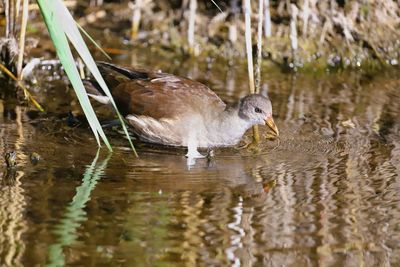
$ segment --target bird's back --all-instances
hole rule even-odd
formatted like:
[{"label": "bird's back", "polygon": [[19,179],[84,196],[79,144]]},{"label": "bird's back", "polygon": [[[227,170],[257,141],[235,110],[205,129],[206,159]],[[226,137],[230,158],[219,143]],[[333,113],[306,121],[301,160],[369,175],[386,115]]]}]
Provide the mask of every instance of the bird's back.
[{"label": "bird's back", "polygon": [[189,79],[165,73],[116,66],[108,63],[100,62],[98,66],[106,81],[119,108],[124,115],[129,115],[148,116],[158,120],[162,118],[169,119],[179,117],[186,113],[201,113],[205,112],[211,107],[216,110],[221,110],[225,109],[225,104],[213,91],[203,84]]}]

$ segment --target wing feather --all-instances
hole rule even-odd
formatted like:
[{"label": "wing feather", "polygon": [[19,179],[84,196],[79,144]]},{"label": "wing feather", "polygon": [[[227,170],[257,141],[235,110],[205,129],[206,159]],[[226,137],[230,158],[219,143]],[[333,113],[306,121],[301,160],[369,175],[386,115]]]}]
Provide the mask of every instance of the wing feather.
[{"label": "wing feather", "polygon": [[[146,72],[142,70],[136,70],[132,68],[123,68],[120,73],[117,66],[113,66],[106,74],[106,81],[110,81],[111,90],[115,101],[124,115],[132,114],[142,116],[147,116],[155,119],[166,118],[174,118],[184,113],[191,112],[202,113],[207,111],[211,105],[214,108],[224,110],[226,105],[223,102],[213,91],[203,84],[189,79],[165,73],[155,72]],[[102,66],[102,72],[104,72],[109,64]],[[125,74],[130,73],[129,77]],[[124,78],[118,77],[122,75]]]}]

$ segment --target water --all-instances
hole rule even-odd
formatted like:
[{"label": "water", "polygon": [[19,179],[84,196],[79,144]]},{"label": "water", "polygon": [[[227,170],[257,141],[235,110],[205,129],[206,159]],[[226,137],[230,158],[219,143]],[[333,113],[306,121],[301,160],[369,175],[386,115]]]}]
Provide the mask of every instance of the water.
[{"label": "water", "polygon": [[[67,127],[67,111],[76,113],[79,109],[72,92],[62,80],[44,78],[48,70],[38,71],[38,83],[34,90],[49,114],[41,115],[18,103],[13,96],[2,95],[0,102],[0,154],[13,150],[17,151],[18,168],[7,172],[3,160],[0,171],[4,173],[0,181],[0,266],[56,266],[65,264],[71,266],[394,266],[400,265],[400,73],[393,72],[372,76],[360,73],[340,73],[324,75],[292,75],[275,72],[263,73],[263,90],[267,91],[273,103],[275,121],[281,133],[280,142],[263,140],[258,150],[245,150],[236,148],[218,149],[214,161],[198,160],[194,168],[187,170],[184,150],[135,143],[140,156],[137,160],[128,149],[126,141],[115,131],[107,130],[115,149],[111,155],[104,148],[97,154],[95,142],[86,125]],[[190,77],[206,83],[230,104],[247,93],[246,67],[240,65],[229,67],[220,62],[190,61],[146,53],[137,53],[117,55],[113,62],[146,66]],[[29,159],[31,152],[39,153],[41,160],[35,166]],[[110,117],[106,107],[98,107],[104,118]]]}]

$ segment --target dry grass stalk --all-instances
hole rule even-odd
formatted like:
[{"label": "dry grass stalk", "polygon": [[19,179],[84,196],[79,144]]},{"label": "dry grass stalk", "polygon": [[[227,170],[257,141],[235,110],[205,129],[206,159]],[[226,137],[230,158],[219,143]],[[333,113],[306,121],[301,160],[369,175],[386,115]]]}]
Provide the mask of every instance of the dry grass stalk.
[{"label": "dry grass stalk", "polygon": [[41,106],[34,98],[30,93],[28,89],[25,86],[22,81],[18,80],[12,72],[7,69],[4,65],[0,64],[0,70],[2,71],[8,76],[12,79],[17,82],[18,86],[23,89],[24,94],[26,98],[30,100],[34,105],[36,108],[42,112],[44,112],[44,110]]},{"label": "dry grass stalk", "polygon": [[256,67],[255,88],[255,92],[258,93],[260,92],[261,72],[262,54],[262,34],[263,28],[262,30],[263,22],[263,8],[264,0],[259,0],[258,20],[257,41],[257,56]]},{"label": "dry grass stalk", "polygon": [[15,20],[18,21],[19,21],[20,12],[21,0],[16,0],[16,16]]},{"label": "dry grass stalk", "polygon": [[245,0],[244,3],[245,26],[245,34],[246,48],[247,60],[249,83],[249,89],[251,94],[255,93],[254,72],[253,67],[252,46],[252,42],[251,21],[251,11],[250,0]]},{"label": "dry grass stalk", "polygon": [[136,0],[134,5],[133,6],[132,24],[131,33],[131,40],[135,40],[136,39],[138,34],[141,17],[141,14],[142,0]]},{"label": "dry grass stalk", "polygon": [[272,27],[270,11],[270,5],[269,0],[264,0],[264,7],[265,5],[264,12],[264,34],[266,38],[267,38],[271,37],[272,31]]},{"label": "dry grass stalk", "polygon": [[[249,90],[251,94],[254,94],[255,92],[254,72],[253,67],[252,43],[251,24],[251,9],[250,0],[245,0],[244,2],[245,24],[245,29],[246,47],[248,68],[249,84]],[[255,143],[259,142],[260,137],[259,132],[257,125],[256,125],[252,127],[253,131],[253,142]]]},{"label": "dry grass stalk", "polygon": [[188,38],[189,52],[190,54],[194,54],[195,50],[194,48],[195,46],[194,36],[195,28],[196,12],[197,6],[197,0],[190,0],[189,9],[189,15],[188,34]]},{"label": "dry grass stalk", "polygon": [[304,0],[304,1],[302,9],[301,16],[303,21],[302,36],[306,37],[307,36],[308,26],[309,16],[310,18],[310,13],[309,0]]},{"label": "dry grass stalk", "polygon": [[290,40],[292,52],[293,60],[294,63],[296,60],[296,52],[298,48],[297,28],[296,24],[298,13],[298,9],[295,4],[290,4],[290,13],[291,17],[290,22]]},{"label": "dry grass stalk", "polygon": [[16,15],[15,4],[14,0],[5,0],[5,9],[6,27],[5,37],[9,38],[13,37],[14,30],[15,24]]},{"label": "dry grass stalk", "polygon": [[239,9],[237,0],[232,0],[230,1],[230,5],[232,16],[232,17],[229,22],[228,31],[228,39],[233,46],[235,46],[238,40],[238,25],[237,27],[238,21],[238,11]]},{"label": "dry grass stalk", "polygon": [[23,60],[25,48],[25,40],[27,23],[28,19],[29,5],[29,0],[23,0],[22,14],[21,25],[20,35],[19,44],[18,58],[17,65],[17,76],[19,80],[22,80],[22,70]]}]

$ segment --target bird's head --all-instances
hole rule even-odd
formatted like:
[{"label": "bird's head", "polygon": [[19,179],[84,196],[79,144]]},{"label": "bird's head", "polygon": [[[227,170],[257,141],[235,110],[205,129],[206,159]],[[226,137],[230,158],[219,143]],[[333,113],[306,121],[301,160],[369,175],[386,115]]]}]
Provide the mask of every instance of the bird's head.
[{"label": "bird's head", "polygon": [[272,115],[272,108],[271,101],[266,97],[260,94],[251,94],[241,99],[239,105],[239,116],[243,119],[248,121],[252,125],[256,125],[258,124],[263,125],[267,125],[271,129],[273,133],[277,136],[279,135],[279,131],[274,122]]}]

